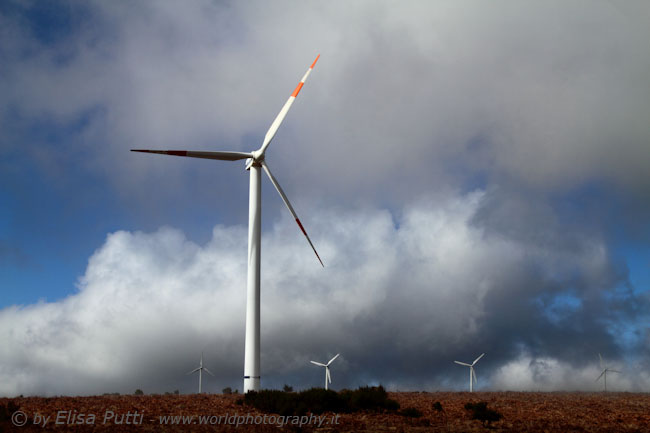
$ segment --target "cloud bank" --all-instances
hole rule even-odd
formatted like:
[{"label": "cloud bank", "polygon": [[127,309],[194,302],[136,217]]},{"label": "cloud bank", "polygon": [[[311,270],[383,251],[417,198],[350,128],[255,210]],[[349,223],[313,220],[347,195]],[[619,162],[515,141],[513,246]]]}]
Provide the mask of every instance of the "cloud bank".
[{"label": "cloud bank", "polygon": [[[265,131],[297,81],[319,51],[323,55],[318,67],[268,155],[284,168],[303,162],[286,182],[296,182],[310,175],[312,191],[340,201],[389,191],[388,197],[421,195],[434,183],[441,189],[477,176],[550,190],[574,188],[592,180],[609,182],[637,198],[650,184],[647,166],[649,91],[645,84],[650,66],[650,54],[646,43],[649,25],[646,2],[545,2],[494,2],[488,6],[481,2],[414,2],[402,5],[385,2],[330,3],[326,5],[281,3],[270,9],[257,3],[218,3],[200,0],[189,5],[170,2],[69,4],[65,17],[70,24],[46,42],[14,13],[3,16],[4,40],[0,49],[11,61],[2,66],[6,85],[1,100],[10,129],[33,125],[15,121],[31,119],[78,131],[70,150],[84,150],[83,164],[90,170],[98,170],[124,194],[138,194],[137,184],[157,195],[150,179],[164,172],[171,182],[165,190],[180,193],[187,185],[186,166],[176,161],[124,157],[127,149],[137,146],[257,149]],[[214,179],[214,170],[199,171],[202,180]]]},{"label": "cloud bank", "polygon": [[[636,314],[626,302],[648,302],[642,299],[618,300],[616,291],[620,278],[608,263],[606,246],[598,239],[587,239],[568,251],[545,246],[534,250],[519,241],[492,235],[471,221],[486,202],[486,193],[477,191],[460,197],[450,197],[444,201],[421,200],[395,215],[384,209],[369,208],[362,211],[311,210],[316,217],[309,228],[327,266],[322,270],[288,217],[280,220],[263,236],[262,335],[263,384],[271,387],[289,383],[299,387],[318,386],[322,375],[307,362],[342,354],[332,373],[337,388],[380,382],[392,388],[421,389],[462,388],[466,375],[451,361],[472,359],[481,352],[488,353],[477,370],[484,388],[529,389],[594,389],[596,351],[616,356],[617,342],[606,323],[618,324]],[[77,293],[59,302],[7,308],[0,312],[1,347],[0,394],[89,394],[107,392],[194,390],[195,380],[186,376],[205,347],[207,365],[218,377],[207,379],[206,388],[214,393],[226,385],[240,387],[244,332],[246,229],[239,226],[215,226],[211,240],[203,246],[190,242],[180,230],[167,227],[151,233],[119,231],[111,234],[90,259]],[[630,370],[621,379],[611,379],[613,389],[618,380],[629,389],[642,389],[647,383],[627,379]],[[569,296],[574,302],[562,302],[563,296]]]}]

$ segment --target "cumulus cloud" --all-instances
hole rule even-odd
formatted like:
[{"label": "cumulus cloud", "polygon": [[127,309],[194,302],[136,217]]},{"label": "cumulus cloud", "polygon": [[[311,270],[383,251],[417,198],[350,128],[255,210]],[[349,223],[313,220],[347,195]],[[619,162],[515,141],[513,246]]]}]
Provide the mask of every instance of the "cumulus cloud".
[{"label": "cumulus cloud", "polygon": [[[589,287],[574,286],[572,293],[582,304],[559,319],[546,317],[539,303],[542,291],[561,294],[567,279],[609,282],[603,243],[593,239],[568,252],[544,246],[533,252],[522,242],[489,234],[471,221],[486,200],[485,192],[478,191],[459,197],[450,196],[444,201],[422,200],[403,209],[399,215],[378,208],[350,211],[319,209],[309,228],[327,266],[322,270],[288,217],[280,219],[263,235],[262,290],[262,372],[265,387],[290,383],[300,387],[319,385],[321,376],[307,361],[343,354],[333,373],[338,387],[380,382],[392,387],[429,389],[462,386],[465,376],[450,361],[476,357],[475,352],[489,352],[481,362],[481,376],[494,372],[494,387],[551,388],[561,380],[546,371],[591,356],[596,347],[575,347],[572,354],[558,347],[559,328],[571,328],[564,341],[604,338],[600,347],[617,345],[589,308],[603,312],[608,303],[602,298],[593,299]],[[201,350],[206,349],[206,365],[218,375],[206,388],[214,392],[227,385],[238,387],[242,369],[245,310],[246,230],[240,226],[215,226],[211,240],[202,246],[188,240],[180,230],[166,227],[150,233],[120,231],[112,233],[90,259],[76,294],[58,302],[10,307],[0,311],[1,394],[85,394],[142,389],[152,392],[194,389],[194,380],[183,375],[194,366]],[[536,364],[519,357],[522,349],[549,354]],[[575,376],[570,385],[581,389],[592,380],[588,374]]]},{"label": "cumulus cloud", "polygon": [[[555,358],[543,357],[533,358],[523,352],[520,357],[509,362],[496,370],[491,378],[493,388],[500,390],[529,391],[570,391],[578,389],[589,391],[600,391],[604,388],[603,380],[600,376],[603,370],[600,366],[598,356],[593,356],[592,362],[582,366],[576,366]],[[609,372],[607,386],[608,391],[645,392],[650,385],[650,377],[647,371],[631,365],[626,368],[620,363],[606,365],[620,373]]]}]

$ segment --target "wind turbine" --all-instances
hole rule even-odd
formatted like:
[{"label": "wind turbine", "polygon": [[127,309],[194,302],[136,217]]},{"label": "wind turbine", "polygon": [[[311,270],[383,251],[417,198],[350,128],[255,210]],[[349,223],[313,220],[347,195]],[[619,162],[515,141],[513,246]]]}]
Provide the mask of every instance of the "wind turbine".
[{"label": "wind turbine", "polygon": [[198,394],[202,393],[202,373],[204,369],[206,372],[214,377],[214,374],[207,369],[208,368],[203,366],[203,352],[202,350],[201,355],[199,367],[187,373],[187,375],[193,374],[194,373],[198,371],[199,373],[199,387]]},{"label": "wind turbine", "polygon": [[320,363],[315,361],[309,361],[312,363],[319,366],[325,367],[325,390],[328,390],[328,382],[331,383],[331,378],[329,366],[335,359],[339,357],[340,354],[338,354],[332,358],[327,364]]},{"label": "wind turbine", "polygon": [[622,373],[620,371],[608,368],[606,364],[604,364],[601,354],[599,353],[600,368],[603,370],[596,380],[597,382],[602,376],[604,379],[604,391],[607,391],[606,379],[607,373],[608,372]]},{"label": "wind turbine", "polygon": [[477,382],[476,376],[474,370],[474,365],[486,354],[484,353],[483,353],[470,364],[465,363],[457,361],[453,361],[456,363],[460,365],[466,366],[470,368],[469,375],[469,382],[470,392],[473,392],[473,382]]},{"label": "wind turbine", "polygon": [[249,206],[248,259],[246,325],[243,393],[260,390],[260,263],[261,241],[261,173],[263,169],[280,195],[283,201],[312,248],[322,266],[324,265],[298,217],[284,192],[270,170],[265,160],[265,152],[320,56],[318,55],[292,93],[269,128],[259,149],[249,152],[227,151],[148,150],[142,149],[133,149],[131,151],[197,158],[231,161],[246,159],[246,170],[250,170]]}]

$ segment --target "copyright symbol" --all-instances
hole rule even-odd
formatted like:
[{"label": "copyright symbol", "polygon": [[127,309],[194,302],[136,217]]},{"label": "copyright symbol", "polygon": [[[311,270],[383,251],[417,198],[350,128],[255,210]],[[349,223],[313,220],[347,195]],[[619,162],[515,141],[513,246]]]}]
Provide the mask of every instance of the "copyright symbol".
[{"label": "copyright symbol", "polygon": [[28,418],[27,414],[21,411],[17,411],[12,414],[11,420],[14,425],[20,427],[24,426],[27,422]]}]

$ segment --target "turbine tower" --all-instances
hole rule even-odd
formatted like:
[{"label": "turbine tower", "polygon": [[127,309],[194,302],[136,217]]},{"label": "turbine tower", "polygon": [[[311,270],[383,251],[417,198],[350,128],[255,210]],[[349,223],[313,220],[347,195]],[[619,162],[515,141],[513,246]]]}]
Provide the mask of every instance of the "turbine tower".
[{"label": "turbine tower", "polygon": [[280,195],[283,201],[312,248],[322,267],[324,265],[291,204],[265,161],[265,152],[320,56],[318,55],[292,93],[269,128],[259,149],[249,152],[227,151],[148,150],[142,149],[133,149],[131,151],[187,157],[231,161],[246,159],[246,170],[250,170],[248,253],[246,326],[243,393],[260,390],[260,263],[261,241],[261,174],[262,168]]},{"label": "turbine tower", "polygon": [[474,370],[474,365],[486,354],[484,353],[483,353],[470,364],[465,363],[457,361],[453,361],[458,364],[469,367],[469,384],[470,392],[473,392],[473,382],[477,382],[476,376]]},{"label": "turbine tower", "polygon": [[203,366],[203,350],[200,358],[200,362],[199,367],[187,373],[187,375],[189,375],[194,373],[198,371],[199,373],[199,387],[198,394],[202,393],[202,371],[204,370],[209,374],[213,376],[215,375],[207,369],[208,368]]},{"label": "turbine tower", "polygon": [[600,368],[603,370],[596,380],[597,382],[602,376],[604,380],[604,390],[606,393],[607,389],[607,384],[606,380],[607,372],[621,373],[620,371],[608,368],[606,364],[604,364],[601,354],[599,353]]},{"label": "turbine tower", "polygon": [[332,358],[327,364],[320,363],[315,361],[309,361],[312,363],[319,366],[325,367],[325,390],[328,390],[328,382],[331,383],[331,378],[329,366],[340,354],[338,354]]}]

